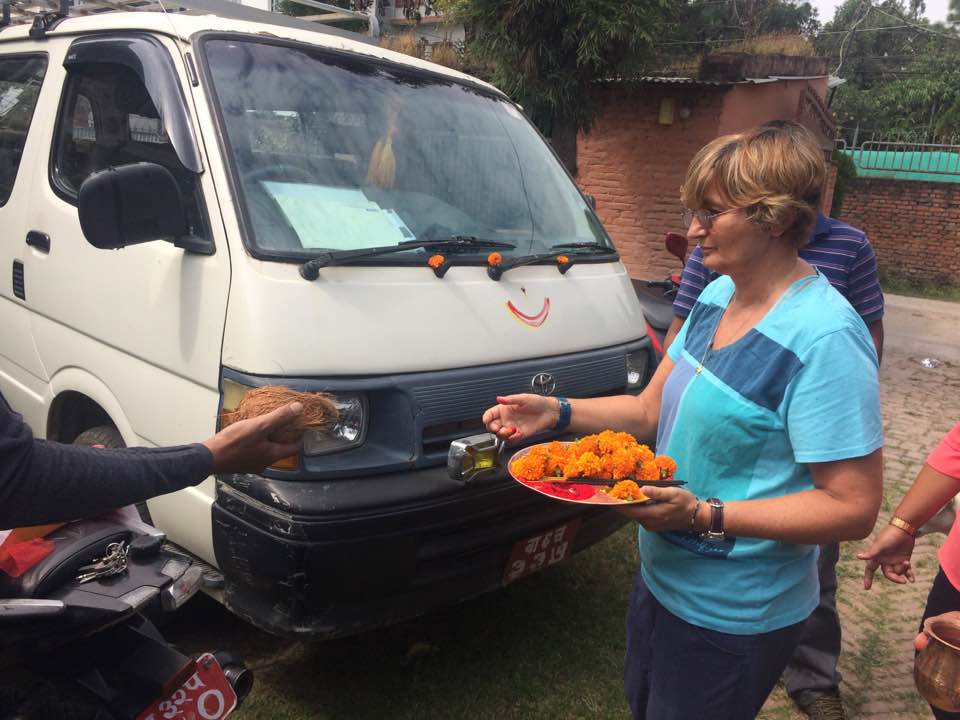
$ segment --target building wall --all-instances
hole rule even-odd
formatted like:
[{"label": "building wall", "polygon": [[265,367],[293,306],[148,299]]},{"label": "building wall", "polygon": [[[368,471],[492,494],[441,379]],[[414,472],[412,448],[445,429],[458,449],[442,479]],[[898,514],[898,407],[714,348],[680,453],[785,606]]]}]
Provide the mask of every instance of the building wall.
[{"label": "building wall", "polygon": [[[598,215],[613,238],[631,276],[657,279],[679,269],[679,262],[665,251],[663,240],[668,231],[681,231],[679,190],[688,164],[697,150],[716,135],[726,89],[707,86],[631,86],[617,84],[597,91],[598,119],[590,133],[579,136],[577,145],[578,181],[583,190],[596,198]],[[669,125],[658,124],[660,100],[666,97],[675,98],[674,122]],[[690,118],[681,119],[678,112],[681,107],[690,107]]]},{"label": "building wall", "polygon": [[719,127],[719,134],[734,133],[771,120],[780,119],[796,120],[808,126],[811,125],[798,115],[801,95],[809,85],[822,99],[826,90],[826,78],[810,80],[785,80],[765,83],[757,85],[747,84],[734,86],[730,92],[726,94]]},{"label": "building wall", "polygon": [[855,178],[849,184],[842,206],[842,220],[864,230],[874,246],[881,272],[923,281],[960,285],[960,184],[906,181],[870,178]]},{"label": "building wall", "polygon": [[[597,91],[598,119],[590,133],[577,138],[577,180],[584,191],[596,197],[598,215],[612,236],[632,277],[658,278],[678,269],[678,262],[662,248],[665,233],[682,230],[678,218],[680,209],[679,192],[688,163],[699,148],[719,135],[742,130],[773,119],[794,119],[816,130],[817,118],[806,117],[800,98],[809,86],[816,94],[825,91],[825,79],[777,81],[758,85],[713,86],[706,84],[610,84]],[[673,123],[658,123],[660,105],[663,98],[674,99]],[[824,194],[825,211],[829,212],[835,171],[829,175]],[[824,143],[832,145],[832,139],[817,131]]]}]

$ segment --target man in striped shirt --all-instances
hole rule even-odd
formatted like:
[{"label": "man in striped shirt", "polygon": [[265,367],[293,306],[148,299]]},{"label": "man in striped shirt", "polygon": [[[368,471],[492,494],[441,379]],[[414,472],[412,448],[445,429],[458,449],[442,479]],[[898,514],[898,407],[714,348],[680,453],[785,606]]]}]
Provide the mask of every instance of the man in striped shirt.
[{"label": "man in striped shirt", "polygon": [[[786,689],[796,704],[812,718],[844,720],[843,708],[839,698],[840,675],[837,670],[841,639],[841,631],[836,605],[836,565],[839,555],[839,544],[821,546],[819,569],[821,594],[819,605],[808,620],[800,643],[784,674]],[[799,250],[799,256],[818,269],[862,317],[873,339],[879,360],[882,355],[884,299],[879,283],[875,254],[869,240],[861,230],[820,214],[810,242]],[[704,267],[702,251],[698,245],[692,252],[685,266],[673,308],[674,318],[664,343],[666,349],[679,331],[704,288],[719,275]]]}]

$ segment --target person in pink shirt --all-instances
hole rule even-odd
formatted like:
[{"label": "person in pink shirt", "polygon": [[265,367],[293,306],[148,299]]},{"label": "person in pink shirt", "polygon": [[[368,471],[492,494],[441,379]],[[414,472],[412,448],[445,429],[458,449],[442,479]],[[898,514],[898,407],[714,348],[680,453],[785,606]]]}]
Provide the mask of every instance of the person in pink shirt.
[{"label": "person in pink shirt", "polygon": [[[880,569],[885,577],[897,584],[913,583],[915,579],[911,566],[911,557],[917,534],[917,529],[931,518],[960,491],[960,423],[956,423],[929,456],[926,463],[891,518],[888,526],[881,531],[868,550],[858,553],[857,557],[865,561],[864,588],[870,589],[876,570]],[[938,554],[940,569],[933,583],[921,621],[921,626],[926,618],[960,610],[960,517],[955,522]],[[934,716],[939,720],[960,720],[960,713],[950,713],[932,707]],[[925,643],[921,633],[915,644],[918,649]]]}]

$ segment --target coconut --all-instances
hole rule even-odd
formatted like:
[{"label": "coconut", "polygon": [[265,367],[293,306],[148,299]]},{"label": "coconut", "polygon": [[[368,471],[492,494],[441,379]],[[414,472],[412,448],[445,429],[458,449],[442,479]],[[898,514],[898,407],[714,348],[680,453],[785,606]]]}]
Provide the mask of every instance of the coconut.
[{"label": "coconut", "polygon": [[301,403],[303,410],[299,417],[272,435],[271,439],[277,442],[295,442],[305,430],[329,429],[338,420],[338,412],[335,400],[330,394],[319,392],[299,392],[283,386],[264,386],[247,392],[235,410],[223,413],[223,427],[239,421],[261,416],[294,402]]}]

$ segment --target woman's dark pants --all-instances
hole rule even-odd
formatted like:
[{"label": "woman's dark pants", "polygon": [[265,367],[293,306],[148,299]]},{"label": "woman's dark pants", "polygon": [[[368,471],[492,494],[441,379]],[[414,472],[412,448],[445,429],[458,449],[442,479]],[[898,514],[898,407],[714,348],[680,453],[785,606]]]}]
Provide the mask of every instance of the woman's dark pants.
[{"label": "woman's dark pants", "polygon": [[638,720],[692,720],[696,718],[715,720],[753,720],[779,678],[800,638],[804,622],[778,630],[757,635],[731,635],[694,626],[669,613],[650,593],[638,570],[627,614],[627,647],[625,667],[625,692],[633,716]]}]

